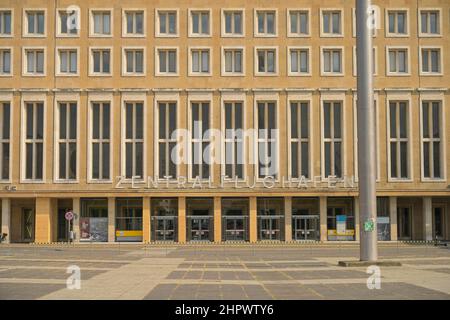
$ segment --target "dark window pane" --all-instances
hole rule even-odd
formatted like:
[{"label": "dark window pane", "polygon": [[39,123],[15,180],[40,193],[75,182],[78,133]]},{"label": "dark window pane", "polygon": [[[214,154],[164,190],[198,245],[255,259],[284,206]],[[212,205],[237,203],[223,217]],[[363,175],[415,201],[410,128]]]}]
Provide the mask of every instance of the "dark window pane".
[{"label": "dark window pane", "polygon": [[93,122],[92,126],[93,134],[93,139],[99,139],[100,137],[100,106],[98,103],[94,103],[92,107],[93,115]]},{"label": "dark window pane", "polygon": [[341,177],[342,173],[342,169],[341,144],[340,142],[335,142],[334,147],[334,158],[335,162],[334,164],[335,170],[334,175],[338,177]]},{"label": "dark window pane", "polygon": [[28,139],[32,139],[34,136],[33,132],[34,130],[34,120],[33,122],[34,116],[34,111],[33,104],[31,103],[27,103],[26,106],[26,138]]},{"label": "dark window pane", "polygon": [[125,156],[126,160],[125,166],[126,168],[126,178],[132,178],[133,173],[132,168],[133,170],[133,147],[132,143],[126,143],[126,152]]},{"label": "dark window pane", "polygon": [[430,160],[429,162],[430,156],[430,143],[428,142],[424,142],[423,145],[423,159],[424,173],[424,177],[429,178],[430,176]]},{"label": "dark window pane", "polygon": [[37,143],[35,144],[36,152],[36,157],[35,161],[36,161],[35,165],[36,167],[35,178],[39,180],[41,180],[43,177],[43,144],[41,143]]},{"label": "dark window pane", "polygon": [[175,158],[172,157],[174,157],[173,153],[175,152],[176,143],[172,142],[174,143],[169,143],[169,155],[168,153],[169,159],[169,175],[173,178],[177,178]]},{"label": "dark window pane", "polygon": [[308,138],[309,136],[309,126],[308,119],[309,117],[308,112],[309,112],[307,103],[301,103],[301,137],[304,138]]},{"label": "dark window pane", "polygon": [[125,109],[126,107],[126,139],[132,139],[133,137],[133,104],[129,103],[127,103]]},{"label": "dark window pane", "polygon": [[63,103],[61,103],[60,106],[60,120],[59,127],[60,131],[59,138],[62,139],[66,139],[67,127],[67,104]]},{"label": "dark window pane", "polygon": [[434,176],[435,178],[439,178],[441,177],[440,160],[440,142],[433,142],[433,160],[434,172]]},{"label": "dark window pane", "polygon": [[175,138],[173,137],[172,137],[172,133],[176,130],[176,103],[170,103],[169,106],[169,136],[168,138]]},{"label": "dark window pane", "polygon": [[43,133],[44,121],[44,107],[42,103],[37,103],[36,106],[37,110],[36,131],[36,138],[39,139],[43,139],[44,131]]},{"label": "dark window pane", "polygon": [[391,169],[391,177],[396,178],[398,177],[397,168],[397,143],[395,142],[391,142],[390,147],[390,155],[391,161],[390,165]]},{"label": "dark window pane", "polygon": [[2,146],[2,166],[1,170],[2,174],[2,179],[5,180],[9,179],[9,170],[10,164],[9,166],[10,156],[10,144],[8,143],[3,143]]},{"label": "dark window pane", "polygon": [[2,133],[3,139],[9,139],[10,137],[10,120],[11,122],[10,115],[10,104],[8,103],[4,103],[3,106],[3,131]]},{"label": "dark window pane", "polygon": [[302,175],[305,176],[307,178],[309,178],[309,144],[306,142],[302,142],[301,145],[301,151],[302,169],[301,167]]},{"label": "dark window pane", "polygon": [[71,103],[70,106],[70,130],[69,135],[70,133],[70,139],[76,139],[77,135],[77,107],[76,103]]},{"label": "dark window pane", "polygon": [[76,167],[77,163],[77,158],[76,143],[69,143],[69,178],[72,179],[76,179],[77,169]]},{"label": "dark window pane", "polygon": [[66,155],[67,155],[66,150],[66,144],[64,143],[60,143],[59,146],[59,179],[66,179]]},{"label": "dark window pane", "polygon": [[26,179],[32,179],[33,177],[33,144],[29,143],[27,143],[26,146],[26,173],[25,175]]},{"label": "dark window pane", "polygon": [[162,178],[165,176],[166,176],[166,158],[167,160],[166,153],[166,143],[159,143],[159,177]]},{"label": "dark window pane", "polygon": [[397,121],[396,123],[397,110],[396,103],[390,103],[389,110],[390,108],[390,137],[392,138],[396,138],[397,136]]},{"label": "dark window pane", "polygon": [[100,154],[99,147],[99,143],[93,143],[92,146],[92,160],[91,158],[92,164],[92,178],[94,179],[98,179],[100,178],[99,174],[100,162],[100,157],[99,159]]},{"label": "dark window pane", "polygon": [[297,178],[299,177],[299,173],[298,166],[299,168],[298,149],[298,142],[292,142],[291,145],[291,165],[292,171],[291,169],[291,174],[293,178]]},{"label": "dark window pane", "polygon": [[110,156],[109,151],[110,153],[110,147],[109,143],[103,143],[102,146],[102,178],[105,179],[109,179],[110,177]]},{"label": "dark window pane", "polygon": [[440,136],[440,104],[437,102],[433,102],[432,106],[433,126],[433,138],[439,138]]},{"label": "dark window pane", "polygon": [[166,114],[167,104],[163,103],[160,103],[159,106],[159,139],[165,139],[169,137],[166,137]]},{"label": "dark window pane", "polygon": [[422,114],[423,134],[423,138],[429,138],[429,103],[427,102],[423,102],[422,109]]},{"label": "dark window pane", "polygon": [[296,138],[298,138],[298,103],[291,103],[291,137],[295,139]]},{"label": "dark window pane", "polygon": [[103,132],[102,138],[105,139],[109,139],[110,135],[110,104],[108,103],[104,103],[103,106],[103,121],[102,126],[103,124],[103,129],[102,134]]},{"label": "dark window pane", "polygon": [[324,134],[325,138],[331,138],[331,118],[330,107],[331,109],[330,103],[324,103]]},{"label": "dark window pane", "polygon": [[138,139],[143,139],[143,124],[144,120],[143,109],[143,104],[141,103],[136,103],[135,109],[136,113],[136,129],[135,138]]},{"label": "dark window pane", "polygon": [[135,149],[135,175],[141,177],[139,178],[143,178],[143,143],[139,142],[135,144],[136,151]]},{"label": "dark window pane", "polygon": [[338,103],[334,103],[334,137],[337,138],[341,138],[341,105]]},{"label": "dark window pane", "polygon": [[401,168],[401,177],[403,178],[407,178],[408,176],[408,168],[407,166],[408,162],[407,157],[408,159],[408,147],[407,142],[402,142],[400,143],[401,153],[401,164],[400,162]]},{"label": "dark window pane", "polygon": [[331,144],[330,142],[326,142],[325,145],[325,160],[324,158],[325,164],[325,177],[327,177],[331,175]]}]

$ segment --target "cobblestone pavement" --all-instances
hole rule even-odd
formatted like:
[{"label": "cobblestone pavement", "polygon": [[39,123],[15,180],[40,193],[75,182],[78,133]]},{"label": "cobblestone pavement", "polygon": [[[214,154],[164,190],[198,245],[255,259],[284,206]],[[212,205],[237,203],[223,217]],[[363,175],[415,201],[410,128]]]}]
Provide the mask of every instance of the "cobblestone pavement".
[{"label": "cobblestone pavement", "polygon": [[[350,244],[306,245],[196,245],[176,246],[166,245],[148,246],[131,244],[123,245],[55,245],[49,246],[27,245],[2,245],[0,247],[0,299],[239,299],[251,300],[265,299],[450,299],[450,248],[419,245],[380,245],[380,259],[402,261],[402,267],[381,267],[381,289],[368,290],[366,283],[369,276],[366,269],[357,267],[347,268],[337,266],[337,261],[358,259],[359,246]],[[70,290],[66,288],[67,268],[74,265],[81,268],[81,289]]]}]

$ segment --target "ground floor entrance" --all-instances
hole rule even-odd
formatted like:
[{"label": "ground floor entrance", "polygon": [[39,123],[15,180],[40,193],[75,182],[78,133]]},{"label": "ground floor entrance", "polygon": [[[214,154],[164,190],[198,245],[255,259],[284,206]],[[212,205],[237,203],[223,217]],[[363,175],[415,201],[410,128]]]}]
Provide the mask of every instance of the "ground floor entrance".
[{"label": "ground floor entrance", "polygon": [[221,203],[222,207],[222,241],[248,241],[248,203],[248,199],[242,198],[224,198]]},{"label": "ground floor entrance", "polygon": [[178,227],[178,198],[153,198],[151,201],[151,214],[152,238],[151,236],[152,241],[177,241]]},{"label": "ground floor entrance", "polygon": [[258,198],[257,203],[258,225],[258,240],[277,240],[279,241],[284,239],[284,198]]},{"label": "ground floor entrance", "polygon": [[187,241],[214,241],[213,227],[214,228],[213,214],[214,206],[214,198],[189,198],[186,200],[187,214]]}]

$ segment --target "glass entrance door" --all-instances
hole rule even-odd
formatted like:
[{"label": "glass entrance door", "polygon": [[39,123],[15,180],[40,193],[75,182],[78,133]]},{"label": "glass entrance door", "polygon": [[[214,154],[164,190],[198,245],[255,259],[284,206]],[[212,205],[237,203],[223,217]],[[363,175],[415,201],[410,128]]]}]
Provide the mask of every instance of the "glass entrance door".
[{"label": "glass entrance door", "polygon": [[156,216],[158,217],[154,217],[155,229],[155,240],[158,241],[175,241],[175,234],[176,232],[175,227],[176,223],[175,221],[176,217],[172,216]]},{"label": "glass entrance door", "polygon": [[410,240],[412,236],[411,227],[412,226],[411,221],[411,209],[408,207],[399,207],[397,211],[398,217],[398,239],[403,240]]},{"label": "glass entrance door", "polygon": [[281,217],[277,216],[263,216],[259,218],[260,228],[259,227],[260,233],[260,239],[263,240],[281,240]]},{"label": "glass entrance door", "polygon": [[433,238],[441,240],[444,239],[444,229],[445,231],[444,224],[444,207],[442,206],[437,206],[433,208]]},{"label": "glass entrance door", "polygon": [[224,217],[224,221],[225,231],[224,229],[225,236],[225,240],[227,240],[244,241],[246,237],[246,224],[245,217],[241,216],[226,216]]},{"label": "glass entrance door", "polygon": [[198,241],[202,241],[209,240],[210,238],[210,217],[208,216],[192,216],[191,219],[191,240]]},{"label": "glass entrance door", "polygon": [[34,240],[34,229],[35,229],[34,225],[35,223],[34,210],[30,208],[23,208],[22,211],[22,241],[25,242],[33,242]]},{"label": "glass entrance door", "polygon": [[319,216],[293,216],[293,240],[319,240]]},{"label": "glass entrance door", "polygon": [[60,241],[68,241],[69,239],[69,227],[70,221],[68,221],[65,217],[66,212],[70,211],[70,209],[63,208],[59,208],[58,211],[57,232],[57,240]]}]

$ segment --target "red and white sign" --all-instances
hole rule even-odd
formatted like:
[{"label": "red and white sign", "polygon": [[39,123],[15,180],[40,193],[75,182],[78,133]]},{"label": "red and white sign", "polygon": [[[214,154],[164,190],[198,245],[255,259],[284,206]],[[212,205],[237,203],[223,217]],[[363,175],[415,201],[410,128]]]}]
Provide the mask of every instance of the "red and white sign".
[{"label": "red and white sign", "polygon": [[74,216],[73,212],[69,211],[65,213],[65,219],[70,221],[71,220],[75,217]]}]

